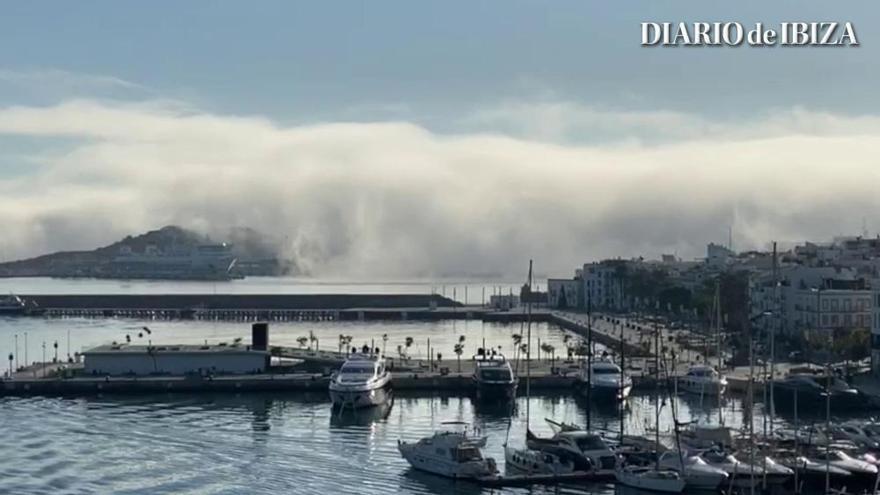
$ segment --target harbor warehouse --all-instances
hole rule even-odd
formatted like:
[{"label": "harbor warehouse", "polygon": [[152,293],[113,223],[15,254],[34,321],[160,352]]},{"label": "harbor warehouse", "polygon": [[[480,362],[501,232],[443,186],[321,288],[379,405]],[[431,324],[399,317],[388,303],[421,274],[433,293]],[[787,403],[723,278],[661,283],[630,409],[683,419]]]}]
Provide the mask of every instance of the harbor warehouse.
[{"label": "harbor warehouse", "polygon": [[84,366],[86,374],[105,375],[144,375],[159,374],[182,375],[195,373],[246,374],[265,372],[268,366],[269,354],[266,350],[254,349],[250,346],[238,345],[218,345],[206,346],[192,345],[150,346],[119,344],[102,346],[84,352]]}]

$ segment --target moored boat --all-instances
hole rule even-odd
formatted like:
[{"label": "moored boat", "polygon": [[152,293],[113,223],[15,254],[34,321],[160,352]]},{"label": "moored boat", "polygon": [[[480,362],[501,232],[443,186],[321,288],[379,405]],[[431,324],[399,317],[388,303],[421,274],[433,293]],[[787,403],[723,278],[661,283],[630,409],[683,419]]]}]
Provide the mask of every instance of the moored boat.
[{"label": "moored boat", "polygon": [[[415,469],[446,477],[457,479],[472,479],[496,475],[498,471],[494,459],[484,457],[480,449],[485,446],[486,438],[471,436],[466,427],[459,431],[439,431],[432,435],[411,443],[398,440],[398,449],[402,457]],[[448,425],[463,423],[444,423]]]},{"label": "moored boat", "polygon": [[333,407],[342,407],[359,408],[375,406],[386,403],[391,398],[391,373],[386,369],[384,360],[376,356],[357,354],[349,357],[337,373],[332,376],[329,386],[329,393]]},{"label": "moored boat", "polygon": [[679,472],[672,470],[661,470],[650,468],[629,466],[616,470],[615,475],[618,482],[624,485],[642,490],[667,493],[680,493],[685,490],[686,483],[684,478]]},{"label": "moored boat", "polygon": [[678,390],[694,394],[710,396],[720,396],[725,392],[728,383],[726,378],[717,371],[712,366],[706,365],[694,365],[689,368],[685,375],[676,378]]},{"label": "moored boat", "polygon": [[592,401],[603,402],[622,400],[628,397],[632,388],[632,379],[621,370],[620,366],[607,358],[594,361],[584,366],[578,377],[579,387],[583,395],[589,395]]},{"label": "moored boat", "polygon": [[474,386],[478,399],[492,399],[513,400],[516,395],[518,381],[509,362],[503,356],[497,357],[489,357],[481,356],[476,359],[473,375]]}]

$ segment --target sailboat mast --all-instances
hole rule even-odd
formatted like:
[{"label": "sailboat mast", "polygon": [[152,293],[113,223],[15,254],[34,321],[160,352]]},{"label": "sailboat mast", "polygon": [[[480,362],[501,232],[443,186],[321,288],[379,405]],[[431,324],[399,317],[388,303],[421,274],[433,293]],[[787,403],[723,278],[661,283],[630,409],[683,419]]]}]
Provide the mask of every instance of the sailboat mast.
[{"label": "sailboat mast", "polygon": [[592,306],[590,294],[588,292],[587,303],[588,329],[587,358],[587,421],[586,423],[587,431],[591,431],[591,418],[592,396],[592,356],[593,352],[592,331]]},{"label": "sailboat mast", "polygon": [[527,432],[530,424],[530,361],[531,339],[531,301],[532,273],[533,261],[530,259],[529,264],[528,280],[527,281],[529,300],[527,304],[527,329],[526,366],[526,394],[527,398],[526,405],[526,420]]},{"label": "sailboat mast", "polygon": [[[716,344],[717,370],[719,374],[722,372],[722,367],[723,361],[721,349],[722,349],[721,342],[722,338],[721,331],[721,321],[722,317],[720,299],[720,280],[716,278],[715,287],[715,295],[713,305],[715,310]],[[723,425],[723,409],[719,403],[719,425]]]},{"label": "sailboat mast", "polygon": [[[660,329],[655,317],[654,325],[655,341],[655,425],[655,436],[656,448],[659,449],[660,441],[659,423],[660,411],[660,402],[661,398],[660,389]],[[658,458],[658,470],[659,468],[659,456]]]}]

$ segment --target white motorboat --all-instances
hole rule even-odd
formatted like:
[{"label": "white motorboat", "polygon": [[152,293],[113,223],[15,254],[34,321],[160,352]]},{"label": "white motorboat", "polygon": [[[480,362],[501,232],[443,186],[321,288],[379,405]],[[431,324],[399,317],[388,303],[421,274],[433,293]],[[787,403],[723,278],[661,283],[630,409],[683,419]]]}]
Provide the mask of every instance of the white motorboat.
[{"label": "white motorboat", "polygon": [[358,354],[351,356],[331,378],[329,389],[330,397],[334,407],[345,407],[358,408],[376,406],[386,403],[391,396],[391,373],[386,369],[384,360],[376,356]]},{"label": "white motorboat", "polygon": [[478,399],[494,399],[511,400],[515,399],[518,381],[509,362],[503,357],[481,357],[476,358],[473,376],[473,380]]},{"label": "white motorboat", "polygon": [[823,477],[827,474],[836,479],[849,479],[853,475],[848,471],[823,462],[818,462],[810,459],[804,456],[799,456],[788,460],[784,460],[783,463],[790,468],[796,470],[800,476],[805,476],[817,478]]},{"label": "white motorboat", "polygon": [[729,476],[725,471],[719,468],[711,466],[698,456],[683,454],[680,455],[678,451],[670,451],[664,453],[660,456],[659,463],[662,468],[675,470],[682,474],[686,482],[688,488],[704,490],[715,490],[728,480]]},{"label": "white motorboat", "polygon": [[529,449],[517,449],[510,447],[505,447],[505,467],[510,468],[530,474],[545,474],[556,475],[570,473],[575,470],[574,462],[570,460],[564,461],[558,456],[545,451],[537,451]]},{"label": "white motorboat", "polygon": [[757,466],[762,469],[761,473],[762,480],[766,480],[767,484],[783,484],[793,477],[794,471],[790,468],[781,464],[774,459],[768,456],[762,456],[760,462]]},{"label": "white motorboat", "polygon": [[707,365],[696,365],[690,367],[685,375],[676,378],[678,389],[689,393],[710,396],[719,396],[724,393],[728,384],[727,379],[711,366]]},{"label": "white motorboat", "polygon": [[879,467],[865,460],[854,458],[848,454],[840,450],[831,450],[826,454],[824,451],[812,457],[816,462],[823,465],[827,464],[834,467],[847,471],[856,477],[873,480],[877,477]]},{"label": "white motorboat", "polygon": [[726,472],[730,476],[734,478],[750,477],[753,473],[757,479],[761,476],[764,470],[759,466],[746,463],[739,460],[734,455],[722,452],[712,451],[702,452],[700,457],[711,466],[718,468]]},{"label": "white motorboat", "polygon": [[602,402],[613,400],[622,400],[628,397],[632,388],[632,380],[630,376],[626,375],[616,363],[607,358],[594,361],[583,368],[578,377],[582,394],[586,395],[588,391],[592,400]]},{"label": "white motorboat", "polygon": [[472,479],[496,475],[498,471],[494,459],[490,458],[484,458],[480,449],[485,446],[486,438],[473,437],[465,428],[461,431],[440,431],[431,436],[423,438],[413,443],[398,441],[398,449],[404,459],[415,469],[446,477],[458,479]]},{"label": "white motorboat", "polygon": [[527,445],[529,449],[542,451],[551,453],[557,456],[564,462],[572,462],[576,470],[608,475],[613,474],[618,464],[618,458],[605,441],[599,434],[582,430],[569,425],[561,425],[560,431],[556,432],[552,438],[540,438],[536,436],[528,429],[527,434]]},{"label": "white motorboat", "polygon": [[877,450],[880,446],[880,438],[866,430],[856,423],[852,422],[831,426],[831,431],[834,438],[848,441],[863,449]]},{"label": "white motorboat", "polygon": [[651,468],[629,466],[615,471],[615,476],[618,482],[624,485],[642,490],[670,493],[681,493],[684,489],[686,485],[686,481],[680,473],[674,470],[659,470]]},{"label": "white motorboat", "polygon": [[727,448],[733,446],[733,437],[731,428],[726,426],[718,425],[709,425],[691,424],[681,432],[681,439],[684,444],[693,449],[707,449],[716,447]]}]

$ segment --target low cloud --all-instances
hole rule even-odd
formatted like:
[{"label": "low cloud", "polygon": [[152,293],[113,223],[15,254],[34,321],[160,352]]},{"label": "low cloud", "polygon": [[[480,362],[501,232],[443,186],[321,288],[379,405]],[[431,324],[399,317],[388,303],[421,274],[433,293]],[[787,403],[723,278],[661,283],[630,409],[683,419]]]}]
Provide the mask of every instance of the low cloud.
[{"label": "low cloud", "polygon": [[875,117],[849,117],[793,109],[745,122],[717,123],[680,113],[599,111],[559,102],[531,111],[527,105],[473,114],[461,134],[438,134],[408,122],[348,123],[284,126],[265,118],[216,115],[171,102],[110,103],[105,101],[75,100],[48,107],[19,106],[0,109],[0,136],[53,140],[64,138],[74,144],[29,158],[41,164],[33,173],[0,178],[0,208],[4,224],[0,256],[9,259],[66,249],[90,248],[169,223],[220,234],[235,226],[250,226],[279,240],[285,255],[318,276],[437,276],[468,273],[522,275],[530,257],[544,274],[567,275],[580,263],[599,257],[655,256],[674,252],[686,258],[701,255],[707,241],[725,241],[731,224],[737,248],[765,247],[768,241],[826,237],[859,230],[880,206],[876,152],[880,147],[880,121]]}]

